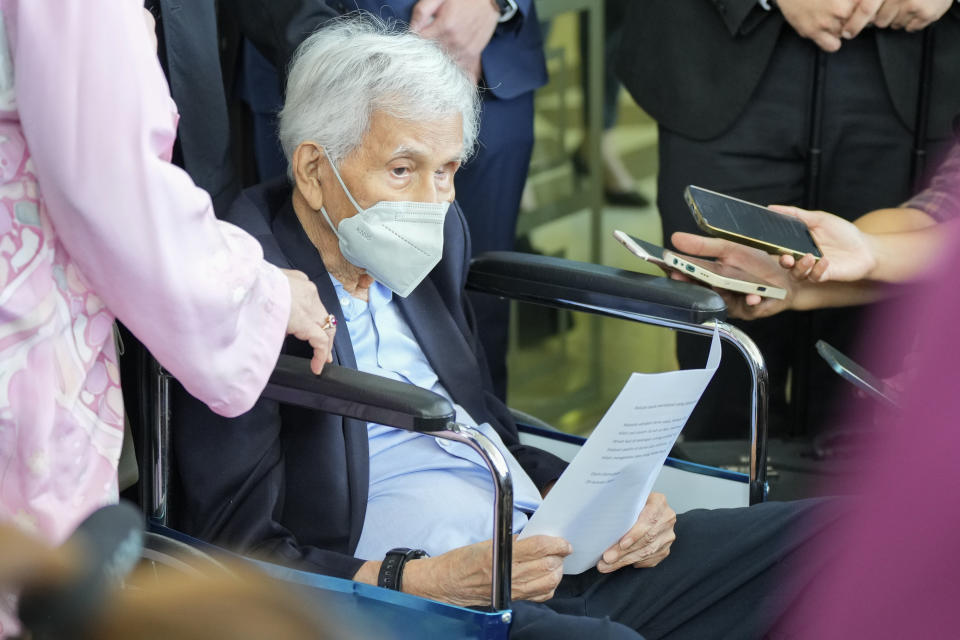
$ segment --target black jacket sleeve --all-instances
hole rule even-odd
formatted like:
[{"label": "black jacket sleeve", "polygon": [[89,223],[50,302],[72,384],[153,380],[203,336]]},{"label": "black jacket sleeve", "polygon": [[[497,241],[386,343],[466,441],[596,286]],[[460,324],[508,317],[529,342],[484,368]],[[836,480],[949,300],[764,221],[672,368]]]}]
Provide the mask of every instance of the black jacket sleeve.
[{"label": "black jacket sleeve", "polygon": [[348,553],[302,544],[290,529],[281,523],[286,500],[304,500],[303,496],[287,496],[287,457],[281,438],[281,409],[276,401],[260,399],[249,412],[230,420],[216,415],[181,389],[175,395],[174,413],[179,428],[173,430],[174,457],[182,490],[176,525],[189,534],[225,547],[233,551],[304,570],[350,579],[364,562]]}]

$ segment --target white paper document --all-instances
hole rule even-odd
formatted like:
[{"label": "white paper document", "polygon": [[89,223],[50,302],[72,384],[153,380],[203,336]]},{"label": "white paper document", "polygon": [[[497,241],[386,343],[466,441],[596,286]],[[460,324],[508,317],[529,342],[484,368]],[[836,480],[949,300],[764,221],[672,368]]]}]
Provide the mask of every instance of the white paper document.
[{"label": "white paper document", "polygon": [[653,374],[633,374],[587,441],[561,476],[523,530],[520,539],[536,535],[548,535],[562,537],[571,543],[574,552],[564,560],[564,574],[578,574],[596,565],[604,551],[621,538],[637,520],[668,453],[719,365],[721,353],[719,337],[715,329],[706,367],[702,369],[675,371]]}]

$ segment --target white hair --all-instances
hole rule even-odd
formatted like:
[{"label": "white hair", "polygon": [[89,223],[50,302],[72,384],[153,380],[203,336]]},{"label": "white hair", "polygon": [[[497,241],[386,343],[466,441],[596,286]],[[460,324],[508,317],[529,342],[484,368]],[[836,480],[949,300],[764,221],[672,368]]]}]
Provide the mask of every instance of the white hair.
[{"label": "white hair", "polygon": [[436,43],[372,17],[353,14],[329,23],[306,39],[299,47],[290,66],[284,106],[279,115],[279,138],[289,166],[294,152],[302,142],[311,141],[323,147],[330,161],[338,165],[360,145],[369,128],[372,114],[379,110],[404,120],[415,121],[461,114],[463,130],[463,152],[461,160],[466,160],[472,152],[478,132],[480,107],[477,89],[456,63]]}]

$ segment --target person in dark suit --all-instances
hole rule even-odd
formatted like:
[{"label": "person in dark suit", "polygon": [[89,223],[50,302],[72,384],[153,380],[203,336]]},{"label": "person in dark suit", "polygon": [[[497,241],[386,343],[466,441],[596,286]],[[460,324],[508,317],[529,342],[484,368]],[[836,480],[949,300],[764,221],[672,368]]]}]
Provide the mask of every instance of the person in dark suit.
[{"label": "person in dark suit", "polygon": [[[180,115],[174,161],[188,172],[195,183],[210,194],[216,213],[223,216],[239,193],[240,187],[231,152],[231,136],[220,54],[216,0],[146,0],[145,5],[157,20],[158,52]],[[230,3],[228,16],[249,41],[282,69],[300,42],[318,26],[338,14],[323,0],[273,0],[267,3],[256,0],[239,0]]]},{"label": "person in dark suit", "polygon": [[[291,70],[280,125],[281,141],[290,160],[292,182],[273,182],[246,191],[228,217],[260,239],[268,259],[304,270],[337,318],[334,362],[426,388],[451,399],[461,421],[485,433],[503,453],[514,479],[514,529],[519,532],[565,465],[550,454],[521,444],[509,411],[493,392],[464,286],[470,258],[470,233],[454,197],[453,176],[475,141],[479,106],[474,83],[436,45],[413,34],[392,32],[359,18],[330,26],[307,39]],[[392,588],[467,607],[488,605],[493,486],[485,467],[467,448],[423,435],[260,400],[251,412],[234,420],[221,420],[185,396],[178,400],[174,447],[186,508],[179,525],[194,535],[301,568]],[[633,527],[605,552],[594,570],[562,578],[562,558],[571,551],[566,540],[542,535],[516,541],[513,552],[514,638],[600,637],[636,639],[638,630],[651,636],[698,637],[722,629],[730,635],[753,638],[769,628],[792,598],[774,589],[779,568],[817,571],[817,562],[794,568],[793,557],[826,522],[812,517],[818,504],[768,504],[746,509],[691,512],[677,518],[661,494],[653,494]],[[383,560],[405,546],[424,550],[387,581]],[[301,354],[302,346],[290,342],[286,353]]]},{"label": "person in dark suit", "polygon": [[[777,4],[743,0],[689,1],[647,0],[630,4],[618,64],[619,75],[632,96],[659,124],[658,206],[661,213],[665,243],[677,231],[696,232],[695,223],[681,196],[685,186],[692,183],[762,204],[775,203],[827,210],[849,219],[905,199],[912,193],[911,169],[924,36],[903,31],[904,26],[915,30],[935,21],[926,119],[926,155],[935,159],[947,148],[952,114],[960,107],[960,5],[943,0],[780,0]],[[832,374],[813,354],[813,343],[819,336],[842,348],[856,340],[860,325],[856,312],[833,310],[742,324],[762,350],[771,373],[771,425],[778,433],[816,430],[831,423],[830,397],[837,391]],[[747,419],[732,401],[748,394],[747,370],[732,368],[730,357],[689,422],[690,437],[738,437]],[[793,369],[795,384],[803,367],[809,367],[808,384],[793,386],[794,409],[810,409],[805,417],[796,414],[789,430],[785,391],[788,369]],[[702,361],[703,342],[695,338],[678,337],[678,354],[682,365]],[[814,78],[821,86],[818,127],[812,128]]]}]

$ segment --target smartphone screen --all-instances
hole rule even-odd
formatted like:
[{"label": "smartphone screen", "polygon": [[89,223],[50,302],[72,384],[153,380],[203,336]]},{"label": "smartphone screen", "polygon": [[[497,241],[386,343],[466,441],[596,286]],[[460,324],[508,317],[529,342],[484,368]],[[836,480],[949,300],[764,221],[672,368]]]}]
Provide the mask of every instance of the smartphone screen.
[{"label": "smartphone screen", "polygon": [[799,256],[809,253],[818,258],[822,257],[822,253],[816,245],[806,225],[800,220],[749,202],[691,185],[686,188],[685,197],[700,228],[712,235],[718,235],[772,252],[789,253]]},{"label": "smartphone screen", "polygon": [[661,247],[648,242],[619,230],[615,230],[613,236],[632,253],[645,260],[661,266],[666,266],[666,260],[664,254],[665,250]]},{"label": "smartphone screen", "polygon": [[899,406],[899,397],[897,393],[881,380],[831,345],[820,339],[816,344],[816,349],[820,355],[837,374],[878,400],[884,401],[894,406]]}]

